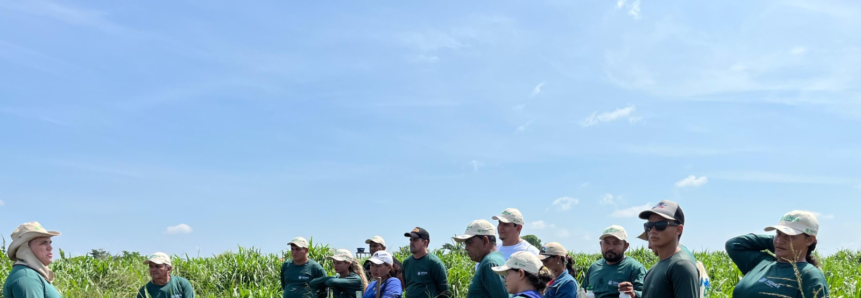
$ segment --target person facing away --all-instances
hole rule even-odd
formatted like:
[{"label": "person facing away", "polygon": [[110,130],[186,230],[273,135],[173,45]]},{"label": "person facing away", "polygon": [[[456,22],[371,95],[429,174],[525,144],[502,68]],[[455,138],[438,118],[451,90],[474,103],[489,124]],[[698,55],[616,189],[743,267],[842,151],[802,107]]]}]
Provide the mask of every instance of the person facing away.
[{"label": "person facing away", "polygon": [[392,267],[394,262],[394,257],[388,251],[380,250],[375,252],[369,260],[371,264],[371,272],[372,280],[366,288],[364,293],[363,298],[398,298],[402,297],[402,286],[400,280],[392,274],[394,272]]},{"label": "person facing away", "polygon": [[553,279],[552,274],[548,268],[544,267],[538,257],[533,254],[528,252],[521,251],[513,253],[504,265],[490,268],[496,273],[503,276],[506,290],[515,297],[536,298],[541,298],[541,292],[545,291],[548,282]]},{"label": "person facing away", "polygon": [[137,298],[194,298],[195,294],[192,285],[187,279],[172,275],[172,265],[171,258],[166,254],[162,252],[156,252],[148,257],[143,264],[148,265],[151,281],[140,288],[138,293]]},{"label": "person facing away", "polygon": [[551,273],[552,279],[549,283],[544,295],[545,298],[577,298],[579,285],[575,277],[576,273],[574,267],[574,261],[571,257],[566,249],[558,242],[553,242],[543,245],[539,258],[545,267],[549,269]]},{"label": "person facing away", "polygon": [[405,285],[405,298],[414,298],[441,297],[446,298],[450,296],[449,286],[447,276],[447,270],[445,266],[437,256],[428,252],[429,238],[429,233],[421,227],[417,227],[409,232],[404,233],[404,237],[409,237],[411,257],[407,257],[403,263],[404,269],[403,274]]},{"label": "person facing away", "polygon": [[312,279],[326,276],[326,272],[320,264],[308,258],[309,247],[308,242],[304,237],[295,237],[288,243],[291,249],[291,260],[288,260],[283,263],[280,270],[280,279],[283,292],[282,298],[320,298],[326,298],[326,292],[325,288],[319,289],[312,289],[309,284]]},{"label": "person facing away", "polygon": [[[643,281],[646,271],[645,267],[638,261],[624,254],[629,246],[626,230],[622,227],[617,225],[612,225],[604,230],[599,238],[599,242],[603,258],[592,263],[586,272],[582,288],[591,287],[596,298],[619,297],[622,292],[626,293],[632,297],[642,297]],[[620,285],[628,281],[633,286],[620,289]]]},{"label": "person facing away", "polygon": [[[776,225],[766,227],[764,231],[776,231],[775,235],[759,234],[748,234],[729,239],[726,243],[726,252],[744,276],[735,287],[732,296],[738,298],[767,297],[793,297],[820,298],[830,296],[827,281],[813,253],[816,247],[819,222],[811,212],[796,210],[785,214]],[[771,254],[762,251],[767,249]]]},{"label": "person facing away", "polygon": [[497,229],[499,237],[503,244],[497,248],[501,252],[505,260],[509,259],[514,252],[521,251],[526,251],[538,256],[540,252],[539,249],[532,245],[527,241],[521,238],[522,229],[525,222],[521,212],[515,208],[508,208],[502,211],[500,215],[493,216],[492,219],[498,221]]},{"label": "person facing away", "polygon": [[[386,247],[385,240],[380,236],[375,236],[371,238],[366,240],[365,243],[369,245],[369,253],[372,255],[379,251],[385,251]],[[392,262],[393,260],[391,276],[399,279],[401,286],[403,286],[403,279],[400,274],[403,267],[401,262],[397,258],[392,255]],[[369,280],[372,280],[371,269],[372,263],[369,258],[363,263],[363,268]]]},{"label": "person facing away", "polygon": [[54,274],[48,266],[53,261],[52,244],[52,237],[62,235],[56,231],[48,231],[37,222],[28,222],[20,225],[11,233],[12,242],[7,249],[7,257],[14,263],[4,283],[3,290],[5,297],[10,298],[61,298],[59,291],[53,286]]},{"label": "person facing away", "polygon": [[367,287],[368,283],[363,268],[359,264],[350,251],[345,249],[338,249],[333,256],[328,257],[333,263],[333,267],[337,274],[335,277],[319,277],[314,279],[309,282],[309,286],[313,289],[323,289],[328,288],[332,290],[333,298],[355,298],[362,297],[363,290]]},{"label": "person facing away", "polygon": [[[699,274],[697,269],[696,262],[692,256],[681,249],[679,243],[684,230],[685,218],[681,207],[674,201],[663,200],[651,209],[640,213],[639,218],[647,220],[644,224],[644,229],[647,234],[650,247],[659,256],[659,261],[645,274],[642,296],[646,298],[692,298],[699,297]],[[619,285],[620,291],[630,293],[634,285],[628,281]]]},{"label": "person facing away", "polygon": [[468,287],[467,298],[478,298],[482,297],[501,298],[508,298],[509,296],[504,284],[503,280],[499,274],[494,273],[492,267],[502,266],[505,262],[502,253],[496,251],[496,229],[490,222],[482,219],[473,221],[468,225],[464,234],[453,237],[455,241],[461,243],[465,243],[465,248],[470,259],[478,264],[478,266]]}]

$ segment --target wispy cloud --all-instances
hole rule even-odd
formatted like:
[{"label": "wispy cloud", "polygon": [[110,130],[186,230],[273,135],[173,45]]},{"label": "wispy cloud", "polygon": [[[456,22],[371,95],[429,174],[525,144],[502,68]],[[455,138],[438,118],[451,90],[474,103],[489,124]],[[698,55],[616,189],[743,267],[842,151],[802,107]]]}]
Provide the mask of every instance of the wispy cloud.
[{"label": "wispy cloud", "polygon": [[748,148],[740,147],[713,148],[697,147],[687,147],[683,145],[665,145],[653,144],[651,145],[633,146],[627,149],[629,152],[639,154],[660,156],[669,157],[689,157],[712,156],[726,155],[748,153],[754,153],[767,152],[767,148],[758,148],[752,147]]},{"label": "wispy cloud", "polygon": [[842,185],[852,185],[858,180],[850,178],[820,175],[800,175],[780,173],[753,171],[733,171],[731,172],[721,172],[711,173],[708,175],[714,179],[736,181],[756,182],[777,183],[802,184]]},{"label": "wispy cloud", "polygon": [[530,226],[532,229],[537,230],[552,229],[556,228],[556,224],[547,223],[542,220],[538,220],[540,221],[533,221]]},{"label": "wispy cloud", "polygon": [[648,203],[643,205],[630,207],[628,208],[615,210],[611,215],[611,217],[618,218],[632,218],[638,216],[638,214],[644,210],[647,210],[651,208],[653,204],[652,203]]},{"label": "wispy cloud", "polygon": [[520,133],[526,131],[526,130],[532,122],[532,119],[524,124],[519,126],[518,127],[515,132],[518,133]]},{"label": "wispy cloud", "polygon": [[616,202],[614,196],[611,194],[607,193],[603,195],[602,195],[600,200],[599,203],[599,204],[604,205],[616,205]]},{"label": "wispy cloud", "polygon": [[164,232],[164,234],[187,234],[192,233],[193,229],[188,225],[183,223],[180,224],[175,226],[169,226]]},{"label": "wispy cloud", "polygon": [[2,200],[0,200],[0,207],[5,206],[5,202]]},{"label": "wispy cloud", "polygon": [[108,166],[90,163],[73,161],[59,161],[53,160],[47,162],[60,166],[70,168],[97,173],[136,178],[141,178],[142,176],[133,169],[129,169],[122,166]]},{"label": "wispy cloud", "polygon": [[5,8],[33,15],[46,17],[71,24],[92,27],[107,33],[117,34],[122,33],[129,33],[130,30],[113,22],[108,19],[108,14],[102,11],[74,7],[56,2],[44,0],[36,0],[32,1],[28,1],[8,2],[0,4],[0,8]]},{"label": "wispy cloud", "polygon": [[474,172],[476,172],[478,171],[480,167],[484,166],[484,164],[479,161],[475,160],[473,160],[469,162],[470,166],[472,167]]},{"label": "wispy cloud", "polygon": [[590,183],[588,182],[584,182],[579,185],[578,189],[582,189],[586,188],[590,186]]},{"label": "wispy cloud", "polygon": [[818,218],[816,219],[833,219],[836,217],[832,214],[825,214],[823,215],[822,213],[818,212],[811,211],[812,214]]},{"label": "wispy cloud", "polygon": [[30,110],[18,109],[4,108],[0,108],[0,113],[7,114],[18,117],[28,119],[46,122],[56,125],[63,126],[71,126],[67,122],[59,120],[45,114],[51,113],[47,111]]},{"label": "wispy cloud", "polygon": [[636,20],[640,20],[640,8],[641,0],[635,0],[628,5],[627,0],[616,0],[616,10],[620,10],[627,7],[627,14],[631,16]]},{"label": "wispy cloud", "polygon": [[570,235],[569,231],[566,229],[561,229],[557,231],[555,235],[559,238],[568,238]]},{"label": "wispy cloud", "polygon": [[690,187],[698,187],[703,185],[707,183],[709,179],[705,176],[697,177],[693,175],[689,175],[689,176],[675,183],[675,186],[679,188]]},{"label": "wispy cloud", "polygon": [[571,206],[579,204],[579,200],[574,198],[569,197],[565,196],[567,197],[562,197],[557,199],[552,202],[551,207],[556,209],[558,211],[565,211],[570,210]]},{"label": "wispy cloud", "polygon": [[532,98],[533,97],[541,93],[542,90],[541,89],[545,84],[545,82],[541,82],[543,83],[540,83],[536,86],[534,88],[531,94]]},{"label": "wispy cloud", "polygon": [[601,123],[605,122],[609,122],[620,119],[627,119],[631,122],[634,122],[638,119],[631,116],[631,115],[636,109],[635,105],[631,105],[624,108],[620,108],[615,110],[611,112],[607,112],[603,113],[594,112],[588,117],[581,122],[582,127],[587,127],[595,125]]}]

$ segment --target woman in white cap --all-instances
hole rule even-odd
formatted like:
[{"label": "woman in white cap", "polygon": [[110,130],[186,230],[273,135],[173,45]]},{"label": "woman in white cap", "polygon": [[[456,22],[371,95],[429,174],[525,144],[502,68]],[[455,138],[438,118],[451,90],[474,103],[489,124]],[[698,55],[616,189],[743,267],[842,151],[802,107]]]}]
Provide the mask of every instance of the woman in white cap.
[{"label": "woman in white cap", "polygon": [[530,252],[524,251],[519,251],[513,253],[503,266],[492,267],[491,269],[496,273],[503,276],[507,291],[515,297],[540,298],[548,283],[553,278],[550,271],[544,266],[539,258]]},{"label": "woman in white cap", "polygon": [[311,288],[320,289],[326,287],[332,290],[334,298],[357,298],[362,297],[362,291],[366,288],[368,283],[363,268],[353,256],[349,250],[343,249],[338,249],[333,256],[327,258],[333,261],[333,266],[338,276],[332,277],[320,277],[312,280],[308,283]]},{"label": "woman in white cap", "polygon": [[[744,276],[735,287],[732,296],[736,298],[761,297],[800,297],[813,298],[828,297],[829,293],[828,285],[823,273],[819,268],[819,264],[812,254],[816,247],[819,225],[817,219],[811,212],[795,210],[784,215],[777,225],[766,227],[765,231],[776,231],[776,235],[763,235],[749,234],[736,237],[726,241],[726,252]],[[773,255],[763,252],[763,250],[771,251]]]},{"label": "woman in white cap", "polygon": [[27,222],[16,228],[11,235],[13,241],[9,246],[7,252],[8,258],[15,263],[4,284],[3,291],[6,298],[27,298],[31,297],[48,298],[62,298],[58,290],[53,286],[54,274],[48,267],[53,259],[51,237],[62,234],[56,231],[47,231],[37,222]]},{"label": "woman in white cap", "polygon": [[579,285],[575,277],[574,261],[570,256],[565,248],[559,242],[552,242],[544,245],[541,250],[539,257],[543,264],[551,271],[553,278],[549,283],[544,297],[549,298],[576,298],[577,296]]},{"label": "woman in white cap", "polygon": [[369,260],[371,264],[370,268],[371,276],[375,279],[367,285],[364,293],[363,298],[400,298],[402,295],[402,285],[400,280],[393,274],[396,270],[393,270],[394,258],[388,251],[381,250],[375,252]]}]

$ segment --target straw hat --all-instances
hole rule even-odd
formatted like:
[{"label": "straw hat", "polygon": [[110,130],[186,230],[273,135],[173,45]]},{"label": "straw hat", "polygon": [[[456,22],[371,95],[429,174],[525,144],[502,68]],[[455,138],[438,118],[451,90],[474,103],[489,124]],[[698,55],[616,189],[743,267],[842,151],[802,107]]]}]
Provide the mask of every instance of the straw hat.
[{"label": "straw hat", "polygon": [[7,250],[7,255],[11,261],[17,261],[16,253],[21,246],[27,244],[33,239],[41,237],[51,237],[61,235],[61,233],[56,231],[48,231],[37,222],[29,222],[22,224],[13,231],[11,235],[12,241]]}]

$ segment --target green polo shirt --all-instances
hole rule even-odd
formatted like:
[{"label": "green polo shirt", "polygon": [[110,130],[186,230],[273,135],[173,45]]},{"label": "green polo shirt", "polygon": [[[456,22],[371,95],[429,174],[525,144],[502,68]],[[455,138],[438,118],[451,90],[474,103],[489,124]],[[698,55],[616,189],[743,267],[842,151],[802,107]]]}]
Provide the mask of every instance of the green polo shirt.
[{"label": "green polo shirt", "polygon": [[283,263],[281,269],[281,284],[283,291],[283,298],[326,298],[326,293],[325,289],[316,290],[311,288],[309,284],[313,279],[326,276],[326,272],[320,264],[312,260],[308,260],[304,265],[295,265],[291,259]]},{"label": "green polo shirt", "polygon": [[137,298],[194,298],[195,294],[191,284],[187,279],[171,275],[167,284],[159,286],[150,281],[144,286],[140,288]]},{"label": "green polo shirt", "polygon": [[597,298],[619,297],[618,285],[623,282],[631,282],[638,297],[642,297],[643,282],[646,272],[645,267],[639,262],[631,257],[625,256],[619,263],[613,264],[607,264],[603,258],[596,261],[587,269],[582,287],[586,288],[591,286]]}]

